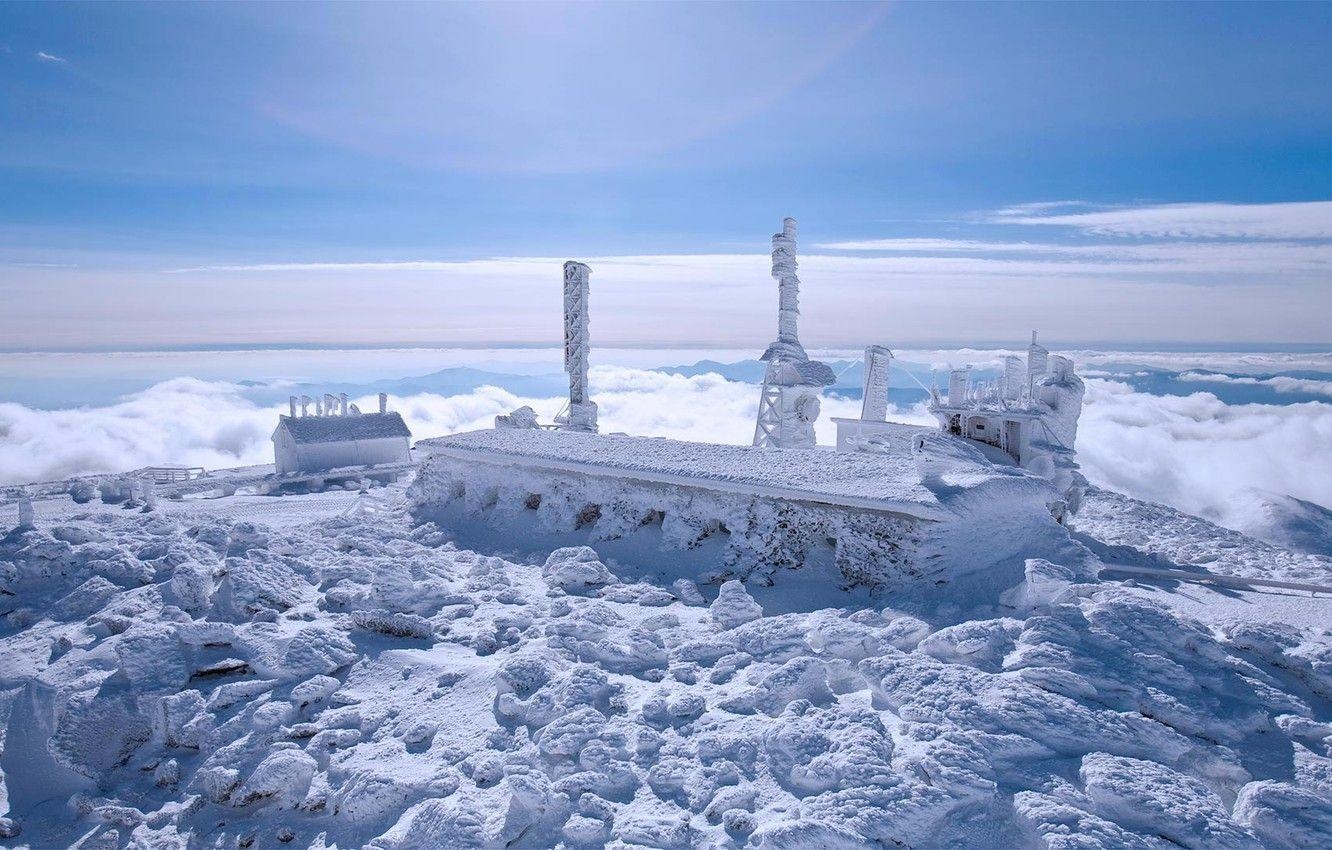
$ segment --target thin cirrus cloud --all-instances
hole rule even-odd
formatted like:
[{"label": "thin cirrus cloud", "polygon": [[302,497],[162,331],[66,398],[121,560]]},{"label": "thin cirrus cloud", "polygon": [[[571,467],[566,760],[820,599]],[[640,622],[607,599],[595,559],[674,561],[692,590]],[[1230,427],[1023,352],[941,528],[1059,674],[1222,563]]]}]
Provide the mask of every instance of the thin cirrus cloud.
[{"label": "thin cirrus cloud", "polygon": [[998,210],[987,221],[995,224],[1070,227],[1091,235],[1125,237],[1157,237],[1191,239],[1332,239],[1332,200],[1257,204],[1213,203],[1182,203],[1103,209],[1074,212],[1053,212],[1074,202],[1017,206]]},{"label": "thin cirrus cloud", "polygon": [[67,60],[62,57],[42,51],[38,51],[34,54],[36,59],[43,62],[61,64],[66,64]]}]

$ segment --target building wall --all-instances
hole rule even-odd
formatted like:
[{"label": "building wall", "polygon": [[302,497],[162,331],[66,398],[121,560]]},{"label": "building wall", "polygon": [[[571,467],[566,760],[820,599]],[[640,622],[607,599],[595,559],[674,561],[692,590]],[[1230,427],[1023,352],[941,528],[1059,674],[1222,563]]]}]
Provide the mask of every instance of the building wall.
[{"label": "building wall", "polygon": [[389,437],[366,440],[352,440],[318,443],[296,444],[285,430],[280,429],[275,439],[275,466],[278,474],[300,471],[309,472],[321,471],[341,467],[396,463],[410,461],[410,443],[407,437]]}]

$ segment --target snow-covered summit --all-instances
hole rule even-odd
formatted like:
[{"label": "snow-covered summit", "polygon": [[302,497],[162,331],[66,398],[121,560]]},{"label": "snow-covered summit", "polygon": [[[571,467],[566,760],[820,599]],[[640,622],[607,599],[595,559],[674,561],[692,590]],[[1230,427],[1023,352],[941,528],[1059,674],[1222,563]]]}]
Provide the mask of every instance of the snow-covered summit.
[{"label": "snow-covered summit", "polygon": [[[872,601],[857,592],[811,595],[791,572],[773,582],[655,583],[637,578],[597,548],[561,549],[523,560],[459,548],[442,527],[413,524],[392,488],[374,515],[337,508],[361,497],[349,492],[268,500],[232,497],[133,514],[108,505],[37,499],[34,526],[0,538],[0,829],[6,846],[105,848],[277,847],[466,848],[849,848],[985,846],[1055,850],[1124,848],[1308,848],[1324,846],[1332,825],[1332,648],[1323,599],[1190,587],[1187,593],[1093,582],[1074,562],[1030,558],[1014,592],[994,594],[952,584]],[[1108,519],[1181,533],[1142,504],[1121,498]],[[1100,511],[1082,515],[1078,534],[1107,554]],[[1256,564],[1273,550],[1236,535],[1223,542]]]}]

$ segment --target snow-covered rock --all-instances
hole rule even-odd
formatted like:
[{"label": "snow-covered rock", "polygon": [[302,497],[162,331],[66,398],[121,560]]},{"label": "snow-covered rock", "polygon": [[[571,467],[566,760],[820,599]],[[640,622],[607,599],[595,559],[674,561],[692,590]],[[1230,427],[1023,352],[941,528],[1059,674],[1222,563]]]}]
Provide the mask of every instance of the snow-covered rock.
[{"label": "snow-covered rock", "polygon": [[542,571],[543,576],[553,585],[566,591],[577,592],[605,585],[614,581],[614,577],[598,557],[597,553],[590,547],[581,546],[556,549],[547,559]]},{"label": "snow-covered rock", "polygon": [[730,629],[762,617],[762,608],[749,594],[743,584],[735,579],[722,584],[717,597],[710,606],[710,615],[713,621],[723,629]]}]

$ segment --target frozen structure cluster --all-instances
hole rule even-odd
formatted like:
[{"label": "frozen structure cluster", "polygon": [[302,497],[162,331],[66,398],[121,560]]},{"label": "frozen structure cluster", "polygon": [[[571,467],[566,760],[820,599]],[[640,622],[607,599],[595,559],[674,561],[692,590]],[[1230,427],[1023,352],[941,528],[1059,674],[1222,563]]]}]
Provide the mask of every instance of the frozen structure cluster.
[{"label": "frozen structure cluster", "polygon": [[[1272,547],[1170,509],[1089,487],[1076,538],[1062,524],[1082,387],[1068,363],[1033,344],[1026,366],[1013,357],[1000,383],[974,386],[964,371],[931,400],[941,428],[886,423],[889,349],[868,349],[862,418],[838,421],[839,450],[794,442],[738,447],[600,433],[587,389],[587,266],[565,267],[569,407],[549,428],[523,407],[486,429],[422,443],[426,457],[410,489],[391,484],[375,495],[333,489],[282,500],[233,492],[209,499],[164,499],[146,514],[94,501],[90,483],[73,499],[17,496],[17,524],[0,537],[0,840],[6,846],[91,850],[508,848],[512,850],[883,850],[890,847],[1006,847],[1036,850],[1313,850],[1332,836],[1332,639],[1323,598],[1254,592],[1254,584],[1281,577],[1332,584],[1332,559]],[[1138,586],[1099,577],[1168,564],[1249,580],[1238,588]],[[816,399],[822,378],[795,339],[793,285],[770,363],[810,374],[777,389]],[[313,416],[284,416],[285,428],[326,427],[343,437],[371,418],[325,396]],[[775,239],[774,271],[784,288],[794,273],[794,223]],[[114,502],[126,482],[106,482]]]},{"label": "frozen structure cluster", "polygon": [[943,432],[886,421],[892,352],[880,344],[866,348],[864,400],[860,419],[839,419],[836,452],[815,446],[822,388],[836,382],[830,367],[809,357],[798,336],[799,288],[795,220],[787,218],[772,239],[772,276],[778,283],[777,337],[761,356],[766,361],[752,448],[597,434],[597,407],[588,396],[588,266],[571,260],[564,265],[565,366],[570,382],[569,403],[551,426],[543,426],[530,406],[496,418],[495,429],[421,441],[417,447],[424,455],[411,495],[414,514],[466,533],[479,524],[510,539],[557,545],[597,542],[629,560],[652,561],[661,549],[683,552],[728,577],[824,563],[834,566],[842,584],[881,587],[925,579],[947,580],[997,564],[1010,550],[985,541],[1025,542],[1025,531],[1062,519],[1077,507],[1080,481],[1071,455],[1083,390],[1069,363],[1033,345],[1025,385],[991,389],[957,384],[946,402],[936,394],[931,408],[940,412]]},{"label": "frozen structure cluster", "polygon": [[1003,450],[1024,468],[1050,479],[1063,495],[1067,511],[1076,513],[1085,481],[1077,471],[1075,443],[1085,389],[1069,358],[1051,354],[1039,344],[1034,331],[1025,364],[1015,355],[1005,357],[1003,376],[997,381],[972,384],[969,368],[951,370],[946,396],[933,388],[929,407],[945,432]]}]

